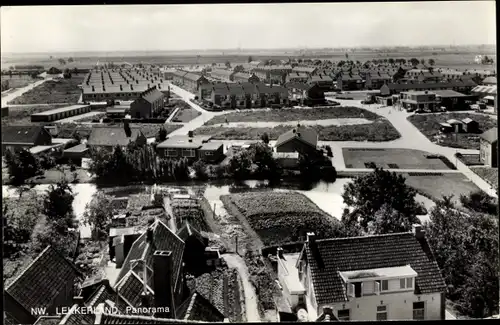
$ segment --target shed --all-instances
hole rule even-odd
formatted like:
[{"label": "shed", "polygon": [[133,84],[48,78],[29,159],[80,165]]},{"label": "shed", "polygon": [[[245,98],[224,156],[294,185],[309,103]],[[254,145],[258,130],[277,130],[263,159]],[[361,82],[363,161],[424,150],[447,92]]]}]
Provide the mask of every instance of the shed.
[{"label": "shed", "polygon": [[463,122],[456,119],[451,119],[446,122],[446,123],[452,126],[453,130],[456,132],[462,132],[463,130]]},{"label": "shed", "polygon": [[476,121],[470,118],[466,118],[462,120],[463,124],[463,128],[465,132],[470,133],[477,133],[479,129],[479,123]]},{"label": "shed", "polygon": [[440,131],[444,133],[448,133],[453,131],[453,129],[452,125],[451,125],[447,123],[439,123],[440,127]]}]

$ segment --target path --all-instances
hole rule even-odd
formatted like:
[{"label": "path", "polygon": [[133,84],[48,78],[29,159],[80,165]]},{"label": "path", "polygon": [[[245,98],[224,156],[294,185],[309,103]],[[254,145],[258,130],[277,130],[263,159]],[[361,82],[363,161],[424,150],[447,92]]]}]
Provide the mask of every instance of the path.
[{"label": "path", "polygon": [[36,87],[49,80],[52,80],[52,78],[45,78],[47,79],[40,80],[21,88],[17,88],[16,90],[9,93],[6,96],[1,98],[1,105],[2,107],[9,106],[7,103],[20,96],[32,89]]},{"label": "path", "polygon": [[235,268],[238,272],[240,276],[243,287],[245,299],[245,303],[246,319],[247,322],[261,322],[257,301],[257,296],[253,287],[249,279],[250,277],[248,271],[247,266],[244,261],[240,256],[233,254],[223,254],[222,257],[226,262],[230,268]]},{"label": "path", "polygon": [[167,119],[165,123],[170,123],[171,121],[175,116],[181,108],[182,107],[177,107],[170,115]]}]

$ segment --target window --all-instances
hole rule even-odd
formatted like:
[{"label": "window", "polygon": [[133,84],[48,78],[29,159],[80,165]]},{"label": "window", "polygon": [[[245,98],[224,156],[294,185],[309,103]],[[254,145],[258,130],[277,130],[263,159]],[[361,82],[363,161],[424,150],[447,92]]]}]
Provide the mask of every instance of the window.
[{"label": "window", "polygon": [[183,156],[186,157],[195,157],[195,151],[192,149],[184,149],[183,152]]},{"label": "window", "polygon": [[413,305],[413,319],[416,320],[424,320],[425,318],[425,306],[424,302],[414,302]]},{"label": "window", "polygon": [[381,283],[381,291],[388,291],[388,280],[382,280]]},{"label": "window", "polygon": [[400,280],[400,289],[411,289],[413,286],[413,279],[411,278],[403,278],[401,279]]},{"label": "window", "polygon": [[338,312],[338,316],[337,318],[341,321],[349,321],[350,319],[350,310],[348,309],[344,309],[346,310],[339,310]]},{"label": "window", "polygon": [[387,306],[377,306],[377,311],[376,320],[378,321],[382,321],[387,320]]},{"label": "window", "polygon": [[166,153],[167,156],[170,157],[176,157],[177,155],[177,150],[167,150]]},{"label": "window", "polygon": [[205,151],[205,156],[213,156],[214,153],[211,151],[207,151],[206,153]]}]

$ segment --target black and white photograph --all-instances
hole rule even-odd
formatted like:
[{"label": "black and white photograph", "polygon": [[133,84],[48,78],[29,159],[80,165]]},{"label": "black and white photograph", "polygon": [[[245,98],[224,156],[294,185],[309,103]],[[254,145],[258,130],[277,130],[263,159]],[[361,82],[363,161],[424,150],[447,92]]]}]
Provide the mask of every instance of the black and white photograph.
[{"label": "black and white photograph", "polygon": [[379,321],[499,319],[499,245],[496,2],[492,1],[450,1],[163,4],[19,5],[1,6],[1,110],[3,253],[3,324],[56,325]]}]

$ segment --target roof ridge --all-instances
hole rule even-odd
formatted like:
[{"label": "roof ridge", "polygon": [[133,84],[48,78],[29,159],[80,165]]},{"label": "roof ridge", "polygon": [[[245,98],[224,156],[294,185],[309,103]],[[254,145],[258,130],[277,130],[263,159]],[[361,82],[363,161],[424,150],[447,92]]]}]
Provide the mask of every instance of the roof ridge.
[{"label": "roof ridge", "polygon": [[345,237],[339,238],[330,238],[316,239],[316,242],[320,242],[339,241],[355,239],[364,239],[377,237],[378,238],[384,237],[395,236],[411,235],[413,234],[410,231],[406,232],[400,232],[396,233],[380,234],[364,236]]}]

